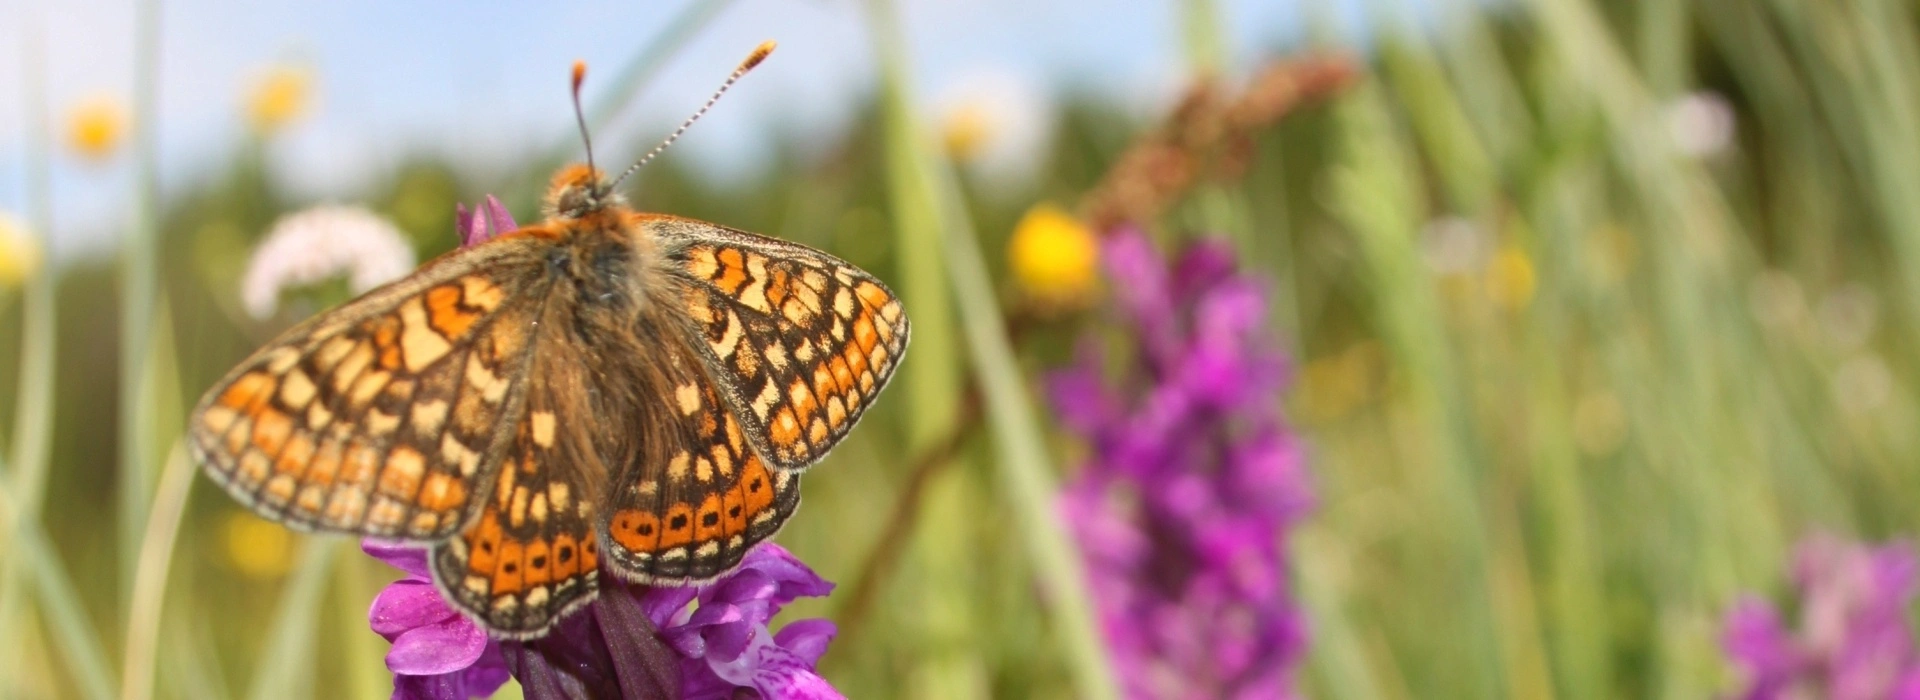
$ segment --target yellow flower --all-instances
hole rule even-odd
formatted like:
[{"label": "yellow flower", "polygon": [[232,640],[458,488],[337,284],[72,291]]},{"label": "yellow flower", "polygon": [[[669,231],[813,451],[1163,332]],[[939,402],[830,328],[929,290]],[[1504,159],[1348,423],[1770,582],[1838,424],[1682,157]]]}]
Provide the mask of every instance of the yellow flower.
[{"label": "yellow flower", "polygon": [[276,579],[285,575],[292,566],[292,536],[286,528],[243,511],[234,511],[228,517],[224,525],[228,563],[242,574],[259,579]]},{"label": "yellow flower", "polygon": [[1525,252],[1516,247],[1509,246],[1501,249],[1488,264],[1484,279],[1487,295],[1497,304],[1516,310],[1523,308],[1529,303],[1535,291],[1536,277],[1534,266]]},{"label": "yellow flower", "polygon": [[269,134],[304,116],[310,106],[312,89],[312,75],[306,68],[278,64],[271,68],[256,82],[247,101],[248,117],[254,129],[261,134]]},{"label": "yellow flower", "polygon": [[68,113],[67,131],[69,145],[80,155],[88,160],[103,161],[113,155],[128,131],[129,117],[124,105],[110,95],[100,94],[86,99],[75,105]]},{"label": "yellow flower", "polygon": [[37,272],[41,263],[41,253],[37,241],[24,220],[6,212],[0,212],[0,289],[18,286]]},{"label": "yellow flower", "polygon": [[967,103],[955,109],[947,115],[942,131],[942,140],[946,153],[952,161],[962,163],[969,162],[979,155],[994,135],[993,119],[984,106],[977,103]]},{"label": "yellow flower", "polygon": [[1036,301],[1054,305],[1069,305],[1086,299],[1095,288],[1098,253],[1095,237],[1089,228],[1059,207],[1050,203],[1041,203],[1030,209],[1017,224],[1009,243],[1008,253],[1013,275],[1023,291]]}]

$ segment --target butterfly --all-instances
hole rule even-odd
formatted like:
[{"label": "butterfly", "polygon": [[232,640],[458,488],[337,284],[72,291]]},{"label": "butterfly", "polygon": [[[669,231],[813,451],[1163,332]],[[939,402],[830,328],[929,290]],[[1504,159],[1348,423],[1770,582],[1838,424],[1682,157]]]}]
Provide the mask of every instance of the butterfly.
[{"label": "butterfly", "polygon": [[[551,181],[541,222],[438,257],[403,278],[292,327],[244,360],[205,394],[190,419],[189,447],[210,477],[257,514],[295,528],[401,540],[427,545],[434,580],[444,598],[499,638],[532,639],[595,597],[601,568],[629,581],[672,586],[710,580],[736,567],[749,549],[777,532],[798,507],[800,475],[848,433],[886,385],[907,347],[910,329],[900,301],[880,280],[840,259],[804,246],[692,219],[633,211],[592,164],[564,167]],[[765,44],[726,82],[729,86],[771,48]],[[576,111],[583,66],[575,65]]]}]

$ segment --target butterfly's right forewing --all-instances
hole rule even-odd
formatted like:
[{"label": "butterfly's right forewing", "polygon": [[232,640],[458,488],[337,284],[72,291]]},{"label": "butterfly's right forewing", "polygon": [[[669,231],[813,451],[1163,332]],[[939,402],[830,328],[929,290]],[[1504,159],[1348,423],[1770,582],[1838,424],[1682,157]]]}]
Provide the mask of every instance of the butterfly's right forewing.
[{"label": "butterfly's right forewing", "polygon": [[203,397],[190,420],[189,445],[210,476],[260,516],[302,528],[414,540],[439,540],[460,531],[476,512],[515,422],[533,344],[528,329],[545,302],[545,240],[524,234],[449,253],[403,279],[292,328],[247,359]]}]

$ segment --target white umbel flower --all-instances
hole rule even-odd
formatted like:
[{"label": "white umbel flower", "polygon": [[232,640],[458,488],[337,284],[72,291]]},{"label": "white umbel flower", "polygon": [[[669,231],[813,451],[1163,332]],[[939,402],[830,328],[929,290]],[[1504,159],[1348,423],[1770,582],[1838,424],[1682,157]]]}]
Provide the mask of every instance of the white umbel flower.
[{"label": "white umbel flower", "polygon": [[240,291],[247,312],[258,319],[273,315],[283,289],[310,285],[344,275],[354,293],[360,293],[409,273],[415,265],[414,253],[398,228],[378,215],[359,207],[323,205],[288,214],[279,219],[251,257]]},{"label": "white umbel flower", "polygon": [[1722,96],[1709,92],[1695,92],[1682,97],[1667,107],[1668,128],[1674,145],[1683,155],[1699,158],[1712,156],[1727,150],[1732,143],[1736,128],[1736,117],[1732,105]]}]

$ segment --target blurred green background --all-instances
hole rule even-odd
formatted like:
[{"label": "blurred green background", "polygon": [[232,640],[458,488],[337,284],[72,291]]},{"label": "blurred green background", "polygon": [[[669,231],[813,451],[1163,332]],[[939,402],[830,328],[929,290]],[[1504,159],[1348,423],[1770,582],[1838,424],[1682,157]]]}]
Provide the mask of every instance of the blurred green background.
[{"label": "blurred green background", "polygon": [[[1920,516],[1916,319],[1920,319],[1920,37],[1912,3],[1890,0],[1600,2],[1532,0],[1508,3],[1366,4],[1359,24],[1333,6],[1301,5],[1307,39],[1258,47],[1260,55],[1355,61],[1354,78],[1248,131],[1250,140],[1210,156],[1196,183],[1145,225],[1164,242],[1207,233],[1232,239],[1246,265],[1271,280],[1273,325],[1297,360],[1287,412],[1310,444],[1319,507],[1291,542],[1295,591],[1312,620],[1300,691],[1314,697],[1708,697],[1738,684],[1719,647],[1721,616],[1740,592],[1778,593],[1791,544],[1815,530],[1878,538],[1914,532]],[[246,514],[171,452],[187,406],[232,363],[299,317],[349,296],[343,284],[299,292],[267,321],[244,314],[236,291],[251,248],[281,214],[312,204],[287,193],[269,147],[312,88],[298,72],[243,86],[254,129],[234,135],[226,164],[207,176],[156,188],[150,94],[102,104],[48,104],[36,85],[3,100],[28,112],[21,187],[0,199],[15,217],[0,235],[0,650],[0,695],[12,697],[379,697],[388,692],[383,643],[365,628],[368,601],[395,574],[340,539],[299,536]],[[719,181],[689,172],[683,151],[648,167],[629,190],[636,205],[787,238],[834,252],[894,283],[915,319],[915,342],[896,388],[806,484],[805,507],[778,539],[842,588],[788,615],[833,617],[843,628],[821,668],[850,697],[1073,697],[1076,632],[1035,583],[1053,578],[1013,468],[1060,474],[1081,452],[1049,424],[1032,388],[1103,315],[1085,265],[1026,265],[1008,244],[1026,215],[1049,203],[1074,216],[1126,149],[1170,123],[1111,96],[1059,89],[1043,152],[1018,177],[975,166],[1018,106],[989,100],[942,112],[920,108],[892,7],[858,3],[882,69],[851,121],[825,144],[788,137],[763,170]],[[453,205],[496,192],[526,221],[549,169],[575,153],[567,148],[479,178],[442,156],[405,154],[362,186],[362,203],[397,223],[422,259],[454,247]],[[130,221],[115,254],[56,258],[42,254],[53,160],[119,159]],[[1223,17],[1209,0],[1168,6],[1183,54],[1177,85],[1240,95],[1267,64],[1222,49]],[[601,73],[622,101],[675,54],[670,38]],[[1062,241],[1089,234],[1056,214],[1024,219]],[[1022,399],[1032,424],[1008,428],[981,417],[991,416]],[[985,257],[985,280],[947,253],[954,242]],[[1037,439],[1048,449],[1021,461],[1002,447]],[[1058,32],[1097,31],[1094,15]],[[684,14],[689,33],[712,18]]]}]

